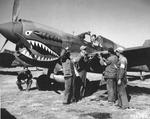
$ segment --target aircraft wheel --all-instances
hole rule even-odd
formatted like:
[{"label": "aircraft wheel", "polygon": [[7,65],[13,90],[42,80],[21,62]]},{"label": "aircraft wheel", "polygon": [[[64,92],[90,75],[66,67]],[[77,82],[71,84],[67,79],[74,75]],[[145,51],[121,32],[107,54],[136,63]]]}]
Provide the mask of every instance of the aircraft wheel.
[{"label": "aircraft wheel", "polygon": [[46,75],[41,75],[37,78],[36,85],[39,90],[49,90],[51,83],[50,82],[50,78]]}]

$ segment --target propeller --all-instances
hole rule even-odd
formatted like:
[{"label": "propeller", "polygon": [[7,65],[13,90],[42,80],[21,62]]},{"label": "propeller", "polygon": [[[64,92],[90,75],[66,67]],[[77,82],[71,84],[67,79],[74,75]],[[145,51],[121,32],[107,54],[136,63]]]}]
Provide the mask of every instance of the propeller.
[{"label": "propeller", "polygon": [[[12,15],[12,22],[17,22],[18,21],[18,17],[20,12],[20,1],[22,0],[14,0],[13,10]],[[31,46],[23,36],[18,33],[16,33],[14,34],[20,38],[20,41],[23,45],[24,43],[24,45],[31,55],[34,60],[35,58],[31,50],[33,48]]]},{"label": "propeller", "polygon": [[7,38],[6,40],[2,47],[0,51],[1,52],[8,41]]},{"label": "propeller", "polygon": [[[20,10],[20,0],[14,0],[14,2],[12,14],[12,22],[17,22],[18,20],[18,18]],[[0,51],[0,53],[8,41],[8,39],[6,39],[6,40]]]},{"label": "propeller", "polygon": [[12,14],[12,22],[14,22],[18,21],[18,17],[20,12],[20,0],[14,0],[14,2]]}]

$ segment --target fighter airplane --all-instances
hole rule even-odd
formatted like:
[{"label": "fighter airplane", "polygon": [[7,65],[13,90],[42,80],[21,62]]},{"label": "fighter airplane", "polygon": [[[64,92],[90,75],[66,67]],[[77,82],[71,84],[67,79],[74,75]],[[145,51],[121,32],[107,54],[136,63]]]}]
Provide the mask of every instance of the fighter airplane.
[{"label": "fighter airplane", "polygon": [[[59,58],[61,50],[66,47],[69,47],[73,57],[75,57],[79,54],[79,50],[81,45],[86,45],[89,53],[99,53],[106,50],[111,47],[115,49],[121,46],[108,39],[101,36],[99,38],[100,44],[101,42],[101,47],[91,45],[93,44],[91,43],[86,41],[85,38],[86,35],[90,35],[90,32],[81,33],[81,34],[75,36],[71,34],[63,32],[59,30],[36,23],[32,21],[21,19],[18,18],[20,6],[20,0],[14,0],[14,3],[12,15],[12,21],[7,23],[1,24],[0,25],[0,33],[6,38],[6,42],[4,44],[2,48],[4,47],[7,42],[7,41],[11,41],[12,43],[16,44],[16,47],[17,57],[21,60],[33,66],[48,68],[48,74],[52,73],[56,64],[59,62]],[[144,46],[132,48],[129,48],[125,49],[124,54],[127,58],[129,63],[128,64],[128,68],[129,70],[148,71],[150,70],[150,45],[146,46]],[[92,58],[90,65],[92,70],[90,71],[94,72],[98,72],[101,73],[102,71],[102,67],[97,59],[98,58]],[[145,65],[145,67],[140,68],[137,66],[142,66],[140,65]],[[136,56],[136,61],[135,59]]]}]

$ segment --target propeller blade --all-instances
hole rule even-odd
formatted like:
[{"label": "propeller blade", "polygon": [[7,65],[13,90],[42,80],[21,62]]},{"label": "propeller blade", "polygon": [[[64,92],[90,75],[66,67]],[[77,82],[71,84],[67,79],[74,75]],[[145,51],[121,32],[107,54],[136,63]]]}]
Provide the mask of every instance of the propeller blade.
[{"label": "propeller blade", "polygon": [[3,45],[0,51],[1,52],[8,41],[8,38]]},{"label": "propeller blade", "polygon": [[18,21],[18,18],[20,10],[20,0],[14,0],[13,10],[12,15],[12,21],[14,22]]}]

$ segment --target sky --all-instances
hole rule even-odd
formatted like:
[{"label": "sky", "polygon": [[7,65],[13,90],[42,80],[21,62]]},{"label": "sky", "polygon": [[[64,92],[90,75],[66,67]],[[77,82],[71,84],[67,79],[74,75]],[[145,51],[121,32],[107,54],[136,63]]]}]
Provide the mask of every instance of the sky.
[{"label": "sky", "polygon": [[[31,20],[63,31],[69,33],[79,34],[86,31],[90,31],[97,35],[101,35],[125,47],[134,47],[143,45],[144,41],[150,38],[150,0],[21,0],[21,8],[19,18],[24,19]],[[13,0],[0,0],[0,24],[11,21],[13,2]],[[9,49],[14,50],[15,45],[8,43],[4,49]],[[0,37],[0,49],[4,43],[5,39],[1,34]]]}]

